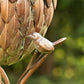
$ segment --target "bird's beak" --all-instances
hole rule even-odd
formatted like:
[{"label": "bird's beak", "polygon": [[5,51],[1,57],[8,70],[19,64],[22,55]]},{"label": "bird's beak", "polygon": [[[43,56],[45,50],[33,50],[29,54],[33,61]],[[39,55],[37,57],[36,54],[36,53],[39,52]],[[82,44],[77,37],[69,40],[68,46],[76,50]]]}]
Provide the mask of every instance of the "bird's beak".
[{"label": "bird's beak", "polygon": [[32,36],[31,34],[27,37],[32,38],[33,38],[33,34]]}]

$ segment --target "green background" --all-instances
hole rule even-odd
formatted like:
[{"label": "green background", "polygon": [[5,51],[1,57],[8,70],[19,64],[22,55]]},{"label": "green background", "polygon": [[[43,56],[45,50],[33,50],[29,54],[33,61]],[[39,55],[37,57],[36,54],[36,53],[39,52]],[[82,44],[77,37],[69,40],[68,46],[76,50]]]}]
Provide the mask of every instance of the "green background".
[{"label": "green background", "polygon": [[[46,60],[42,65],[28,80],[26,84],[84,84],[84,0],[58,0],[57,9],[55,11],[53,19],[51,24],[46,35],[46,39],[47,38],[52,42],[62,37],[67,37],[67,39],[63,44],[56,46],[55,50]],[[16,84],[16,82],[24,70],[25,70],[28,63],[31,57],[31,55],[30,55],[21,61],[11,66],[2,66],[5,70],[11,82],[11,84]]]}]

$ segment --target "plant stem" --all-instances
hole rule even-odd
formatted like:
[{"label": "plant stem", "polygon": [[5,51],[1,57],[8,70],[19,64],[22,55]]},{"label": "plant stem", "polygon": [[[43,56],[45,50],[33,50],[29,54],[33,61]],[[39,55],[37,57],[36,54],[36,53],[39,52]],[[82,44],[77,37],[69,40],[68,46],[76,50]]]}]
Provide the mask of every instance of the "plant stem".
[{"label": "plant stem", "polygon": [[34,72],[45,60],[49,54],[47,54],[41,58],[33,67],[29,70],[25,77],[21,80],[20,84],[25,84],[25,83],[27,80]]},{"label": "plant stem", "polygon": [[[0,74],[0,82],[1,80],[1,72]],[[1,84],[1,81],[0,83]]]},{"label": "plant stem", "polygon": [[[3,70],[3,68],[0,66],[0,80],[1,80],[1,75],[3,77],[3,79],[5,81],[5,84],[10,84],[9,80],[4,70]],[[2,82],[2,81],[1,82]],[[2,84],[2,83],[1,83]]]}]

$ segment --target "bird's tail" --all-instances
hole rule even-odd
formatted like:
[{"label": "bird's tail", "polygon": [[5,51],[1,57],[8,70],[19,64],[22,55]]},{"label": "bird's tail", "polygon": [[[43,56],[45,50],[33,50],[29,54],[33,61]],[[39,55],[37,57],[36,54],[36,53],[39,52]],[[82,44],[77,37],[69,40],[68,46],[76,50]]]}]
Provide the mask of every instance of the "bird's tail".
[{"label": "bird's tail", "polygon": [[68,38],[65,37],[63,38],[62,38],[54,42],[53,43],[54,47],[55,46],[63,42]]}]

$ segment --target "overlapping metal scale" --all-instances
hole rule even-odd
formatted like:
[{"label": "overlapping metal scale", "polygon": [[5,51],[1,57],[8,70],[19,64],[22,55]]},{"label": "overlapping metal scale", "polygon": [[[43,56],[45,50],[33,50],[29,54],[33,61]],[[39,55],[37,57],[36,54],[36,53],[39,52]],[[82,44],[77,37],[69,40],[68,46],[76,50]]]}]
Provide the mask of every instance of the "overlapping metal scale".
[{"label": "overlapping metal scale", "polygon": [[31,53],[35,48],[32,41],[31,40],[28,36],[30,34],[34,32],[38,32],[42,35],[44,36],[47,30],[47,29],[51,22],[53,16],[54,10],[56,7],[57,0],[52,0],[54,1],[50,0],[0,0],[0,65],[10,65],[14,63],[15,63],[20,60],[24,57]]}]

